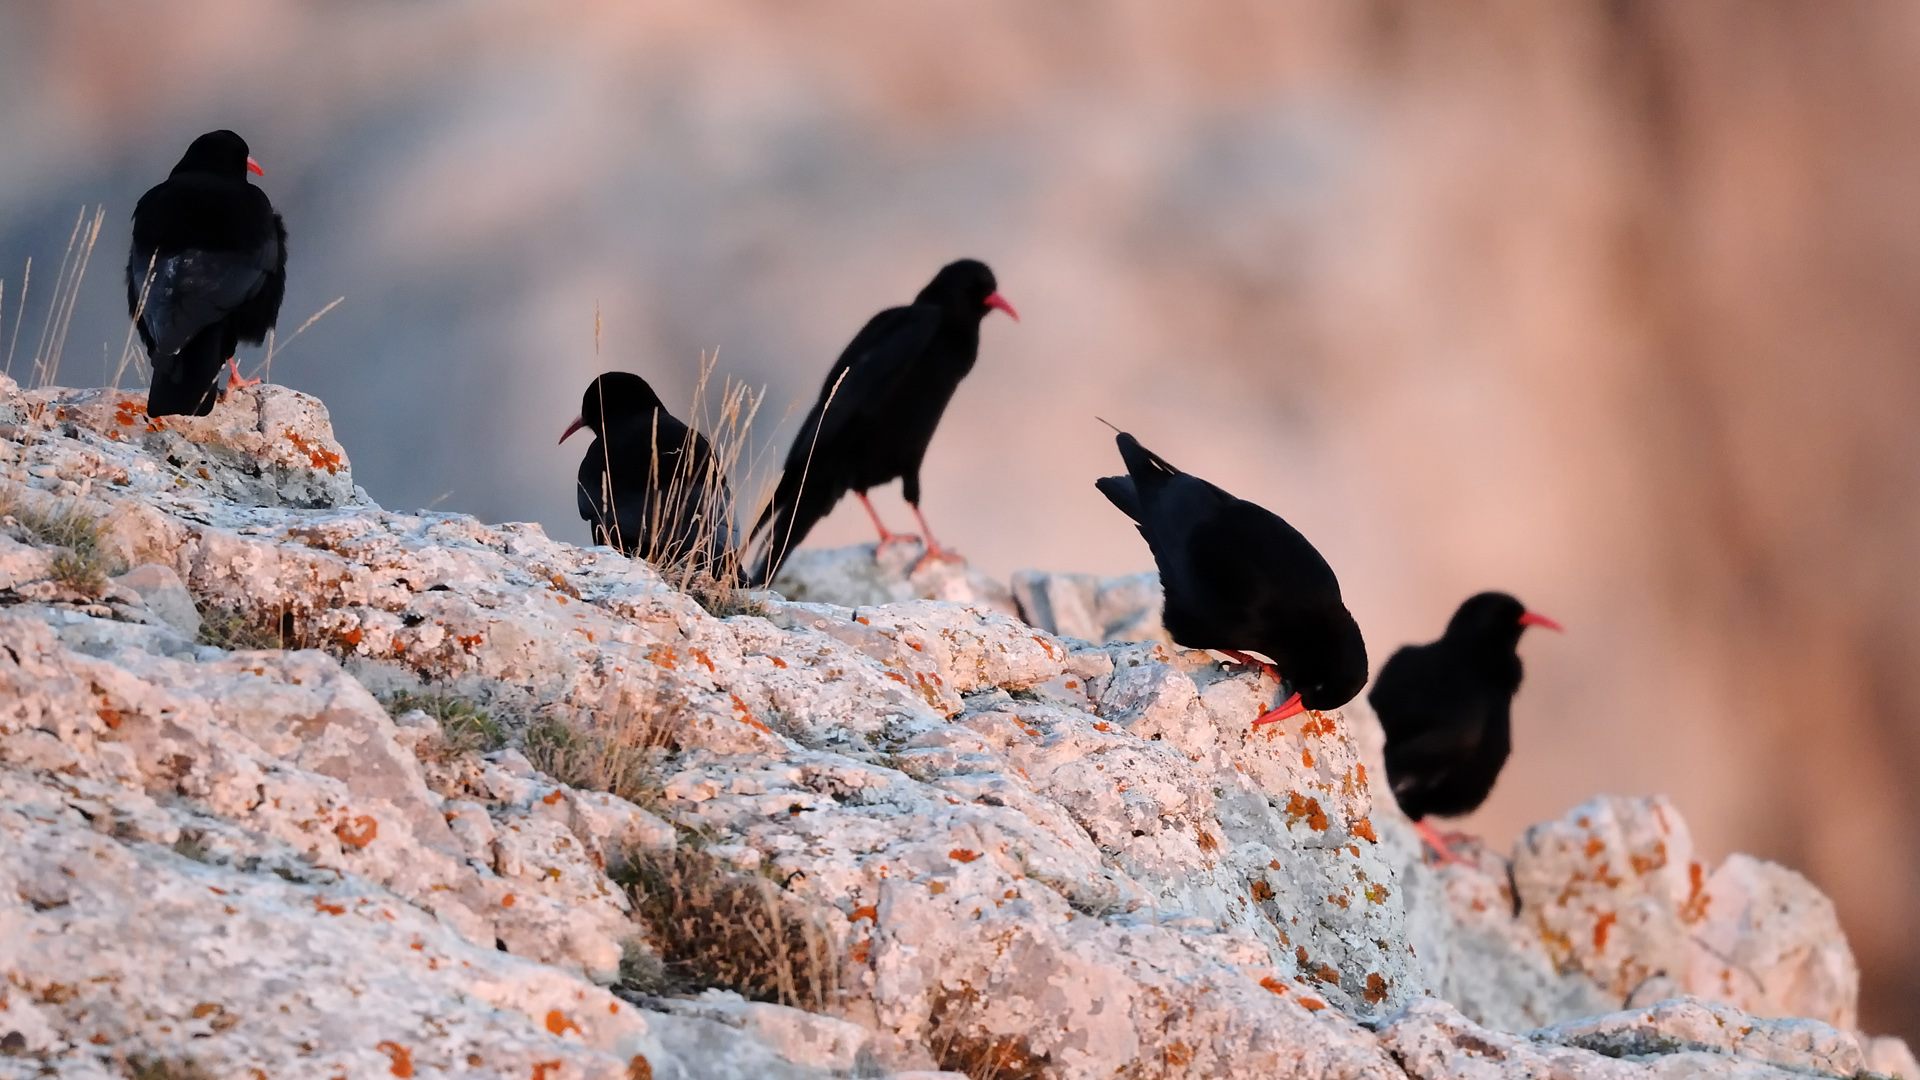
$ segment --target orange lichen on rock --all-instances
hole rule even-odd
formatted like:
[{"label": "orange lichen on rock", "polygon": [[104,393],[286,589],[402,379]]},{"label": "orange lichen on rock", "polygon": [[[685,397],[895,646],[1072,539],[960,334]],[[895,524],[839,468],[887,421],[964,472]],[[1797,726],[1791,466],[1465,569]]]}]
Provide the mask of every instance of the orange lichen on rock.
[{"label": "orange lichen on rock", "polygon": [[548,1011],[545,1020],[545,1026],[550,1033],[557,1036],[566,1034],[570,1032],[577,1034],[581,1032],[579,1025],[558,1009]]},{"label": "orange lichen on rock", "polygon": [[392,1076],[400,1078],[411,1078],[414,1074],[410,1050],[396,1042],[384,1041],[376,1045],[376,1049],[388,1055],[390,1062],[390,1072]]},{"label": "orange lichen on rock", "polygon": [[979,858],[981,854],[967,849],[954,849],[949,852],[949,858],[962,863],[969,863]]},{"label": "orange lichen on rock", "polygon": [[1593,943],[1595,951],[1600,951],[1605,949],[1611,927],[1617,922],[1617,914],[1613,912],[1606,912],[1599,915],[1596,921],[1593,932]]},{"label": "orange lichen on rock", "polygon": [[1310,829],[1317,832],[1324,832],[1329,826],[1329,821],[1316,798],[1303,796],[1295,791],[1289,794],[1289,801],[1285,811],[1289,818],[1289,825],[1304,820]]},{"label": "orange lichen on rock", "polygon": [[357,849],[362,849],[369,845],[378,835],[377,821],[372,816],[362,815],[340,824],[334,830],[336,836],[344,845]]},{"label": "orange lichen on rock", "polygon": [[1388,995],[1388,987],[1385,979],[1379,973],[1369,973],[1366,978],[1365,985],[1362,995],[1367,1002],[1374,1004],[1384,1003]]}]

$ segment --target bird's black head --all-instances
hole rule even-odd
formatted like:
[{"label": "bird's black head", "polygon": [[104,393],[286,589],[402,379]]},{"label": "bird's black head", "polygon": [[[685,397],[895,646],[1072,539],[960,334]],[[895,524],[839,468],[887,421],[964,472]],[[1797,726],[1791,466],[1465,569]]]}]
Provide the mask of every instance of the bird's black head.
[{"label": "bird's black head", "polygon": [[1445,632],[1445,638],[1485,645],[1494,648],[1510,650],[1515,646],[1527,626],[1536,625],[1559,631],[1563,628],[1550,618],[1527,610],[1522,603],[1510,595],[1499,592],[1482,592],[1463,602],[1450,620]]},{"label": "bird's black head", "polygon": [[581,412],[561,436],[562,443],[582,426],[592,430],[597,437],[608,427],[616,426],[631,417],[664,408],[663,404],[646,380],[632,373],[615,371],[597,375],[583,394]]},{"label": "bird's black head", "polygon": [[190,146],[171,174],[194,173],[209,174],[233,180],[245,181],[248,171],[263,176],[265,171],[249,156],[249,146],[243,138],[231,130],[221,129],[201,135]]},{"label": "bird's black head", "polygon": [[1282,673],[1308,709],[1326,711],[1339,708],[1357,696],[1368,680],[1368,665],[1365,644],[1358,625],[1343,605],[1301,626],[1287,658],[1281,662]]},{"label": "bird's black head", "polygon": [[1018,316],[1011,304],[998,293],[996,280],[992,272],[984,263],[971,259],[961,259],[942,268],[936,276],[916,297],[916,303],[932,303],[957,313],[969,314],[976,318],[983,318],[991,309],[998,308],[1017,321]]}]

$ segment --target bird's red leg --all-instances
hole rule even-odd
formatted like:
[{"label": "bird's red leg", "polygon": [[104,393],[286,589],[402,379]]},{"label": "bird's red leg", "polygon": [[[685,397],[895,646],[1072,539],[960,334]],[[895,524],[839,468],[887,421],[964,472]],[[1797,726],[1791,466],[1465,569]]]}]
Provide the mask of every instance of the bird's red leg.
[{"label": "bird's red leg", "polygon": [[918,505],[913,505],[913,511],[925,538],[927,551],[913,569],[917,572],[930,562],[938,561],[965,563],[964,557],[949,549],[942,548],[935,539],[922,514]]},{"label": "bird's red leg", "polygon": [[260,384],[262,380],[258,378],[246,379],[240,375],[235,358],[229,356],[228,363],[230,374],[226,388],[230,389],[242,388]]},{"label": "bird's red leg", "polygon": [[899,534],[890,532],[881,520],[866,494],[860,491],[858,497],[879,534],[879,538],[876,548],[876,555],[887,546],[897,543],[919,543],[920,537],[909,534]]},{"label": "bird's red leg", "polygon": [[1414,827],[1424,842],[1437,856],[1437,864],[1457,863],[1463,865],[1471,865],[1469,861],[1454,853],[1448,840],[1423,819],[1413,823]]},{"label": "bird's red leg", "polygon": [[1272,665],[1237,650],[1216,650],[1235,662],[1246,666],[1260,669],[1273,678],[1278,683],[1283,682],[1278,670]]}]

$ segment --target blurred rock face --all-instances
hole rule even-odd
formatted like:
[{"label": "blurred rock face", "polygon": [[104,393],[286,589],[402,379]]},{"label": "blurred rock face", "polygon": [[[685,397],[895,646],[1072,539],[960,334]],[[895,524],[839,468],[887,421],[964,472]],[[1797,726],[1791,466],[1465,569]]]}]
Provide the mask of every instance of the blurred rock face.
[{"label": "blurred rock face", "polygon": [[[1512,766],[1473,826],[1503,839],[1564,807],[1568,793],[1670,791],[1712,856],[1738,846],[1803,867],[1834,897],[1863,962],[1865,1027],[1920,1032],[1919,942],[1904,916],[1920,898],[1920,797],[1900,782],[1920,755],[1915,550],[1919,318],[1906,288],[1919,259],[1916,16],[1897,5],[1216,4],[1182,9],[1059,3],[752,5],[320,5],[210,2],[137,8],[94,2],[0,8],[0,259],[7,337],[23,325],[14,375],[28,367],[76,205],[103,202],[109,223],[76,304],[60,381],[84,384],[126,336],[116,277],[132,202],[201,130],[230,125],[247,135],[292,229],[292,275],[274,380],[323,395],[372,495],[389,506],[441,504],[583,540],[568,487],[578,452],[552,446],[593,372],[624,366],[685,402],[702,352],[719,350],[718,373],[770,388],[755,428],[759,462],[772,464],[833,356],[869,314],[908,299],[943,261],[966,253],[990,262],[1024,321],[994,320],[926,465],[927,511],[942,538],[1000,577],[1023,566],[1114,574],[1148,567],[1146,548],[1090,486],[1118,463],[1098,414],[1134,431],[1181,466],[1284,513],[1329,555],[1376,653],[1435,636],[1459,598],[1499,586],[1570,625],[1565,641],[1530,642]],[[845,506],[812,539],[823,546],[863,537],[864,517]],[[1678,731],[1680,753],[1645,754],[1646,733]],[[288,344],[306,316],[342,294],[347,302]],[[36,264],[21,317],[19,267]]]}]

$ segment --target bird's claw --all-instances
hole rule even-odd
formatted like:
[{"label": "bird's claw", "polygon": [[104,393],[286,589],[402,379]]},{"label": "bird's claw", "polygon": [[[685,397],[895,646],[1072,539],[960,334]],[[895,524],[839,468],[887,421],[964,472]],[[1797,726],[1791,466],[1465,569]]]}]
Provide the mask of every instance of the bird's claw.
[{"label": "bird's claw", "polygon": [[917,574],[936,562],[942,562],[964,564],[966,559],[957,552],[934,545],[930,545],[928,549],[915,564],[909,574]]},{"label": "bird's claw", "polygon": [[921,537],[911,534],[884,533],[877,542],[875,551],[876,557],[890,546],[899,544],[918,545],[922,543]]},{"label": "bird's claw", "polygon": [[1435,866],[1443,866],[1452,863],[1462,865],[1474,865],[1471,861],[1455,853],[1452,846],[1456,843],[1472,839],[1469,834],[1456,832],[1447,834],[1441,834],[1425,821],[1421,820],[1414,823],[1415,829],[1423,841],[1426,848],[1435,854]]},{"label": "bird's claw", "polygon": [[230,390],[258,385],[263,381],[259,378],[245,378],[240,375],[235,359],[230,357],[228,363],[229,377],[225,388]]}]

